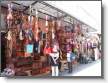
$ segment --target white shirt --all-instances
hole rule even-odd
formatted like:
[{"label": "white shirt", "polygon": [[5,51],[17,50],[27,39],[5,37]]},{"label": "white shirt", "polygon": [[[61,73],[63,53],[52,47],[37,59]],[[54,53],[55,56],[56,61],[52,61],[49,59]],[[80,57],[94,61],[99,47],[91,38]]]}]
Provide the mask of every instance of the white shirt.
[{"label": "white shirt", "polygon": [[71,62],[70,56],[71,58],[71,53],[67,53],[67,61],[70,62]]}]

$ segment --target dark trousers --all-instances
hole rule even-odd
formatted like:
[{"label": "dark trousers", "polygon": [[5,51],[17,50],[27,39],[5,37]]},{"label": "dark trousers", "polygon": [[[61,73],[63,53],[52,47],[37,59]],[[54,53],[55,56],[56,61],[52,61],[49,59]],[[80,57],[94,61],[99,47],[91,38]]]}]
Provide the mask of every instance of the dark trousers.
[{"label": "dark trousers", "polygon": [[59,60],[58,69],[61,70],[61,62]]},{"label": "dark trousers", "polygon": [[48,54],[47,57],[47,66],[51,66],[51,58]]},{"label": "dark trousers", "polygon": [[80,63],[84,63],[84,58],[82,56],[78,59],[80,59]]},{"label": "dark trousers", "polygon": [[71,73],[72,71],[72,62],[68,62],[68,65],[69,71],[67,72]]}]

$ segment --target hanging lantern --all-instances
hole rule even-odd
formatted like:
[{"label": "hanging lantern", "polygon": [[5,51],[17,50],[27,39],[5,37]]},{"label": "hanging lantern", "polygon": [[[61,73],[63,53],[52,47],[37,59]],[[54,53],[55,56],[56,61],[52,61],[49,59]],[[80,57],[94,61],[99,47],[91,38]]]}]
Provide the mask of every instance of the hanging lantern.
[{"label": "hanging lantern", "polygon": [[36,42],[37,41],[39,40],[38,33],[39,33],[38,24],[38,12],[36,8],[35,15],[36,18],[35,27],[34,31],[35,30],[34,32]]},{"label": "hanging lantern", "polygon": [[46,24],[44,25],[48,26],[48,22],[47,19],[48,21],[48,16],[46,14]]},{"label": "hanging lantern", "polygon": [[75,31],[78,35],[80,32],[80,26],[81,25],[77,24],[75,26]]},{"label": "hanging lantern", "polygon": [[8,12],[9,12],[7,16],[8,21],[9,20],[13,19],[12,14],[12,4],[8,4]]},{"label": "hanging lantern", "polygon": [[38,36],[38,32],[36,32],[35,40],[38,41],[39,40]]},{"label": "hanging lantern", "polygon": [[36,18],[38,18],[38,10],[36,8]]},{"label": "hanging lantern", "polygon": [[61,22],[62,21],[58,20],[58,25],[57,29],[59,30],[61,26]]},{"label": "hanging lantern", "polygon": [[33,10],[32,6],[30,4],[30,8],[29,6],[30,10],[29,10],[30,14],[28,17],[28,21],[30,22],[30,26],[32,24],[33,20],[33,16],[31,15]]},{"label": "hanging lantern", "polygon": [[58,23],[58,27],[62,26],[61,25],[61,21],[59,19]]},{"label": "hanging lantern", "polygon": [[46,24],[45,32],[48,33],[48,16],[46,14],[46,21],[45,26]]},{"label": "hanging lantern", "polygon": [[38,27],[38,13],[37,8],[35,13],[36,15],[36,20],[35,25],[37,29]]},{"label": "hanging lantern", "polygon": [[52,25],[53,23],[52,32],[52,39],[56,38],[55,37],[54,29],[55,21],[53,21]]},{"label": "hanging lantern", "polygon": [[46,27],[45,32],[48,33],[48,27]]}]

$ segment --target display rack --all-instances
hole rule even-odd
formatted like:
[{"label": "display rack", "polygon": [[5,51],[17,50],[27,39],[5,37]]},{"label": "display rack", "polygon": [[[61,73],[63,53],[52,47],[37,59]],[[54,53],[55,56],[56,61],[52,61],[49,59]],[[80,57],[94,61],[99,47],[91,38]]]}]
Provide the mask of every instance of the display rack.
[{"label": "display rack", "polygon": [[[55,32],[56,36],[57,39],[58,37],[58,41],[60,45],[61,50],[63,53],[62,58],[63,56],[63,60],[66,60],[66,54],[65,50],[66,42],[70,37],[72,40],[76,40],[74,41],[79,42],[77,38],[80,33],[80,35],[84,34],[81,29],[83,29],[83,25],[87,27],[88,31],[89,31],[89,28],[94,30],[95,32],[95,29],[94,29],[88,25],[79,20],[65,12],[43,1],[39,2],[40,1],[31,1],[31,3],[26,4],[26,2],[23,3],[23,1],[12,1],[9,3],[12,3],[14,7],[13,6],[13,11],[20,11],[20,13],[23,13],[25,17],[24,20],[30,15],[31,17],[32,15],[34,19],[36,17],[35,13],[37,9],[38,13],[38,17],[39,25],[40,28],[40,25],[42,30],[46,29],[45,22],[46,21],[45,17],[48,16],[47,22],[48,20],[48,25],[47,27],[49,30],[47,34],[48,36],[44,41],[44,39],[42,40],[43,44],[42,51],[46,41],[47,39],[49,42],[53,42],[51,40],[52,33],[51,35],[51,29],[54,27]],[[32,53],[30,57],[25,57],[24,48],[22,51],[21,47],[24,43],[19,45],[20,49],[17,49],[17,44],[12,45],[15,47],[16,45],[16,48],[11,48],[16,50],[14,51],[16,52],[11,58],[7,57],[6,56],[6,61],[7,67],[11,65],[14,65],[15,74],[19,76],[24,76],[28,75],[28,76],[32,75],[32,76],[40,74],[49,72],[50,74],[51,69],[46,58],[43,53]],[[19,30],[15,31],[15,30],[20,28],[18,26],[14,27],[16,26],[9,28],[5,28],[5,31],[10,30],[12,31],[13,29],[12,36],[14,32],[18,33],[16,32]],[[7,5],[9,2],[7,1],[2,1],[1,3],[1,7],[6,9],[7,11]],[[61,26],[59,26],[60,28],[60,32],[59,30],[57,31],[58,24],[56,23],[61,20]],[[29,12],[29,8],[30,4],[33,8],[33,12],[31,13]],[[16,34],[16,41],[19,43],[21,43],[17,41],[17,35],[19,34]],[[53,25],[52,21],[56,21],[54,25]],[[35,26],[31,24],[32,28],[33,27]],[[68,28],[72,28],[68,30],[67,30]],[[75,27],[77,27],[76,31],[75,28]],[[8,55],[7,52],[6,54]],[[79,28],[78,26],[79,24]],[[24,42],[23,40],[22,42]],[[62,60],[61,62],[63,62]],[[34,31],[33,32],[34,34]],[[85,32],[86,34],[86,31]]]}]

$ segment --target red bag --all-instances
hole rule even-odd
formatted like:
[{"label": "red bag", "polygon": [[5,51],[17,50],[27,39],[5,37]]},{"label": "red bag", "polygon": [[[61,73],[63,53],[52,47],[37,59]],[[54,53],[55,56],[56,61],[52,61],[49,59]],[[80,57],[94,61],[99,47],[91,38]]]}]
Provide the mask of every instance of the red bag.
[{"label": "red bag", "polygon": [[25,53],[21,51],[17,51],[16,54],[17,56],[24,57],[25,54],[23,54]]},{"label": "red bag", "polygon": [[49,48],[44,48],[44,54],[48,54],[51,53],[52,50],[51,47],[47,47]]}]

